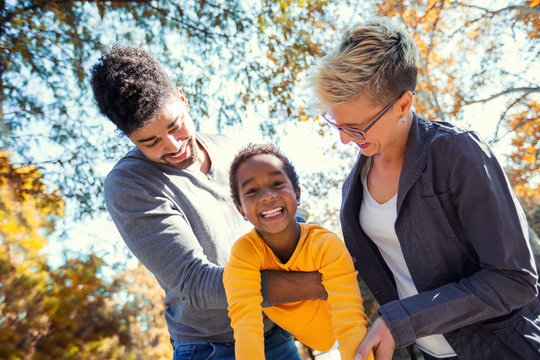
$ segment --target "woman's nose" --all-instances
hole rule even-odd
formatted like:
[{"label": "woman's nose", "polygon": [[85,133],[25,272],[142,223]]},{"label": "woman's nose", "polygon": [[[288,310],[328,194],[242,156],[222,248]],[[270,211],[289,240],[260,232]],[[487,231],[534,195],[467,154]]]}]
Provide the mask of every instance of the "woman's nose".
[{"label": "woman's nose", "polygon": [[353,140],[353,137],[352,137],[343,131],[339,131],[340,137],[340,139],[343,144],[347,144]]}]

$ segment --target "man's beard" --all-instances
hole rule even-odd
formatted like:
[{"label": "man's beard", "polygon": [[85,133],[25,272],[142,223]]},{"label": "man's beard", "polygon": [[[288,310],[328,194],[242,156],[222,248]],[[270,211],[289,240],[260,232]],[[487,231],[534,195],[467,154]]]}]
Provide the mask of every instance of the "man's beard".
[{"label": "man's beard", "polygon": [[198,150],[195,139],[195,136],[191,136],[188,140],[186,147],[188,147],[190,151],[190,156],[186,158],[180,162],[172,162],[168,161],[168,157],[175,155],[173,154],[169,154],[163,157],[164,161],[168,163],[169,164],[181,169],[184,169],[190,166],[196,162],[198,154]]}]

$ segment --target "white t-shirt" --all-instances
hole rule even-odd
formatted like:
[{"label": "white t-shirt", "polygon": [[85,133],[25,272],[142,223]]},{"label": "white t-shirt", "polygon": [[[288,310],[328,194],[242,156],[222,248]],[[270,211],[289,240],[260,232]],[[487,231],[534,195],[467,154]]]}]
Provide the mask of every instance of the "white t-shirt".
[{"label": "white t-shirt", "polygon": [[[392,272],[396,283],[399,298],[401,299],[418,294],[417,290],[405,261],[401,247],[394,226],[397,216],[397,194],[390,200],[382,204],[378,203],[371,195],[368,189],[367,182],[367,177],[371,163],[371,158],[369,158],[364,167],[361,178],[363,185],[363,200],[361,206],[359,217],[360,224],[364,232],[374,241],[386,263]],[[456,356],[454,351],[446,340],[442,335],[431,335],[426,337],[416,338],[416,344],[420,349],[433,356],[442,358]]]}]

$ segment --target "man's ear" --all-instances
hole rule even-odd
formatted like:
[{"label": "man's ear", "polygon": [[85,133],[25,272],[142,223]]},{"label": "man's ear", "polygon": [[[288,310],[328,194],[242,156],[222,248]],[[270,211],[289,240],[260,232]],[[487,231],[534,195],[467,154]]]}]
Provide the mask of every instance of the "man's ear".
[{"label": "man's ear", "polygon": [[187,110],[189,110],[190,106],[188,101],[183,92],[181,89],[182,88],[177,87],[177,89],[180,95],[180,99],[185,105]]}]

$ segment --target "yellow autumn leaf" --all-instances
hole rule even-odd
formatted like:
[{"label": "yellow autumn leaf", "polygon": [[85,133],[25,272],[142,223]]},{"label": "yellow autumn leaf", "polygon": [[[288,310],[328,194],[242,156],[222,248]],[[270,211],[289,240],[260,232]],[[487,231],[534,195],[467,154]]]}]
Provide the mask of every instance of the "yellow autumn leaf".
[{"label": "yellow autumn leaf", "polygon": [[532,164],[536,163],[536,159],[535,155],[527,153],[523,155],[523,160],[528,164]]}]

